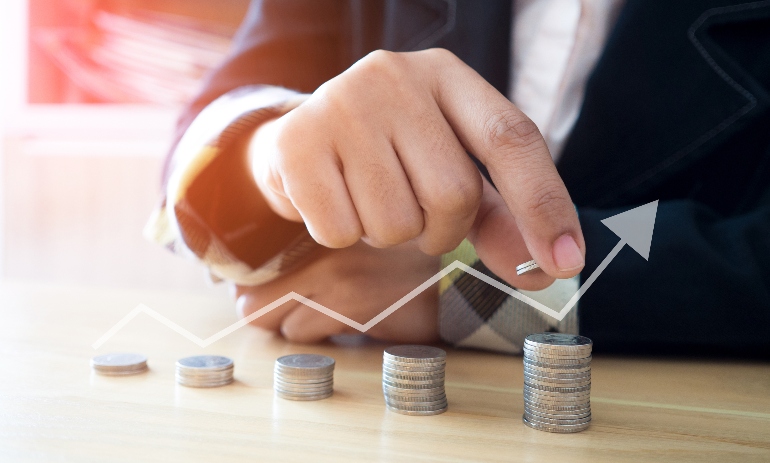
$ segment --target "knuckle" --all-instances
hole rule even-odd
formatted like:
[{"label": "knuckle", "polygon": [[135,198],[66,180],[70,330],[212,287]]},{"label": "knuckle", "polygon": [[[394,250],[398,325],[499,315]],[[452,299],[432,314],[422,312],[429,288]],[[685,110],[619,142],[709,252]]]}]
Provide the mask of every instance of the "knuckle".
[{"label": "knuckle", "polygon": [[486,148],[492,153],[513,150],[522,151],[526,151],[543,141],[542,136],[536,124],[527,117],[518,111],[513,109],[506,109],[492,113],[485,121],[483,138]]},{"label": "knuckle", "polygon": [[444,178],[434,189],[434,193],[427,201],[426,205],[429,210],[446,215],[459,216],[466,216],[476,212],[479,206],[482,196],[482,181],[480,175],[473,175]]},{"label": "knuckle", "polygon": [[455,54],[448,50],[444,48],[431,48],[417,52],[432,61],[438,63],[449,64],[459,60]]},{"label": "knuckle", "polygon": [[375,50],[367,55],[356,63],[350,70],[355,74],[379,80],[386,78],[396,77],[400,72],[404,63],[403,57],[399,53],[383,50]]}]

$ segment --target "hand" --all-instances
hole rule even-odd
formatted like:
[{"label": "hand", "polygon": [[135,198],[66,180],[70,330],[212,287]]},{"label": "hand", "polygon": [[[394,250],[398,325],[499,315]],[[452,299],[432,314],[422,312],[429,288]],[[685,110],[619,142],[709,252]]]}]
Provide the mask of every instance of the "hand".
[{"label": "hand", "polygon": [[[352,246],[339,250],[329,250],[322,256],[296,271],[259,287],[236,287],[237,311],[245,317],[292,291],[296,292],[362,324],[367,322],[438,272],[440,259],[421,253],[413,242],[387,249],[377,249],[359,242]],[[402,343],[429,343],[438,341],[438,294],[434,284],[367,332],[370,337]],[[358,332],[354,329],[298,302],[292,301],[256,319],[251,323],[268,330],[281,332],[287,339],[297,342],[316,342],[337,334]]]},{"label": "hand", "polygon": [[[584,240],[573,204],[535,124],[481,77],[448,51],[436,49],[410,53],[374,52],[325,84],[296,109],[258,129],[251,143],[250,161],[258,187],[272,209],[287,220],[303,221],[314,239],[329,248],[347,248],[362,239],[373,247],[384,248],[411,241],[425,254],[437,255],[455,248],[467,235],[487,267],[514,286],[525,289],[546,288],[555,278],[568,278],[578,274],[584,264]],[[488,169],[500,193],[483,180],[465,150],[473,153]],[[515,266],[534,257],[543,271],[516,276]]]}]

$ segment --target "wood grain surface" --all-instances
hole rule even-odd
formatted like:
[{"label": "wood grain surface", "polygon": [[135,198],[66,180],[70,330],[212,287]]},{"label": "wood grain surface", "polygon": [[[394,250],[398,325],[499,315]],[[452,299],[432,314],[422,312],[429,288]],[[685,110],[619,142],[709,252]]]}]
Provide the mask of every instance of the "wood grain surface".
[{"label": "wood grain surface", "polygon": [[[279,461],[286,462],[393,461],[618,462],[637,461],[676,462],[770,462],[770,364],[755,362],[596,357],[593,362],[592,425],[587,431],[572,435],[551,434],[530,429],[521,423],[523,371],[521,357],[448,349],[447,376],[448,413],[430,417],[401,416],[385,410],[381,389],[381,355],[385,345],[348,339],[344,344],[293,345],[248,325],[203,350],[146,315],[135,318],[97,351],[90,345],[137,304],[142,302],[204,338],[236,321],[231,302],[181,293],[42,286],[16,282],[0,285],[0,461],[147,462],[180,462]],[[304,352],[323,353],[337,359],[334,397],[316,402],[294,402],[273,398],[271,369],[277,356]],[[174,362],[179,358],[200,353],[221,354],[234,358],[236,383],[216,389],[191,389],[174,384]],[[149,357],[150,372],[130,377],[99,377],[89,370],[89,359],[96,354],[119,351],[141,352]]]}]

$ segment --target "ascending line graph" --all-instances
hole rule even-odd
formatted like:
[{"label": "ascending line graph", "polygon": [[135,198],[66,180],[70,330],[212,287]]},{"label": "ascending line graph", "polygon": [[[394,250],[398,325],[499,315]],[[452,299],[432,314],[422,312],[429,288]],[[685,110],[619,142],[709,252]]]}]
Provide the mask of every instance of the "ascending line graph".
[{"label": "ascending line graph", "polygon": [[658,203],[655,201],[602,220],[602,223],[617,235],[620,240],[562,309],[557,311],[459,261],[453,262],[363,325],[355,321],[295,292],[291,292],[207,338],[202,339],[156,311],[143,304],[138,305],[98,339],[92,346],[95,350],[100,347],[134,318],[143,313],[151,317],[201,347],[205,347],[219,340],[291,300],[301,303],[357,330],[364,333],[379,323],[448,274],[456,270],[463,271],[558,320],[562,320],[626,244],[630,246],[645,259],[648,260]]}]

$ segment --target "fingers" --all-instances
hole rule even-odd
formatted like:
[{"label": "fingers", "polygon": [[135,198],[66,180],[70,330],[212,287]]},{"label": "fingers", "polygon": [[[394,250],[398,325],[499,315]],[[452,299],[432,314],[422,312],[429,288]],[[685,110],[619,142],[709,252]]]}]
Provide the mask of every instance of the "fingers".
[{"label": "fingers", "polygon": [[333,148],[317,142],[323,138],[308,136],[308,128],[313,126],[302,122],[303,113],[298,113],[299,122],[291,113],[282,118],[283,127],[275,144],[280,155],[272,167],[272,178],[276,179],[271,186],[276,196],[283,196],[289,199],[292,205],[298,212],[312,237],[321,245],[331,248],[342,248],[350,246],[359,240],[363,233],[363,227],[341,171],[341,164]]},{"label": "fingers", "polygon": [[289,341],[301,343],[317,343],[337,334],[357,332],[355,330],[342,323],[315,310],[303,305],[298,307],[286,316],[283,321],[280,328],[281,334]]},{"label": "fingers", "polygon": [[352,131],[350,137],[339,145],[339,150],[349,154],[344,157],[342,168],[345,182],[362,225],[366,243],[374,247],[381,248],[393,246],[410,240],[418,236],[423,230],[423,214],[407,177],[389,140],[376,131],[366,131],[362,129]]},{"label": "fingers", "polygon": [[449,52],[442,50],[428,50],[430,63],[439,66],[442,72],[435,72],[432,90],[442,112],[464,146],[481,160],[488,169],[507,207],[514,217],[530,253],[546,273],[557,278],[567,278],[578,274],[584,264],[585,245],[576,212],[566,188],[557,172],[545,143],[535,124],[485,80]]},{"label": "fingers", "polygon": [[[245,318],[276,300],[287,293],[277,294],[278,291],[269,290],[260,286],[251,288],[239,295],[236,300],[236,312],[240,318]],[[266,330],[275,332],[279,331],[283,319],[300,305],[297,301],[292,300],[253,320],[250,324],[257,326]]]},{"label": "fingers", "polygon": [[548,287],[555,279],[544,272],[532,272],[521,275],[517,275],[515,267],[520,263],[532,260],[518,231],[516,222],[500,195],[488,181],[483,179],[483,194],[476,219],[467,237],[474,247],[478,256],[491,271],[510,284],[517,288],[527,290],[538,290]]},{"label": "fingers", "polygon": [[424,216],[424,226],[417,240],[420,250],[429,255],[438,255],[455,249],[464,238],[473,223],[482,193],[481,175],[467,154],[434,102],[431,106],[424,108],[412,108],[412,120],[420,121],[419,125],[407,123],[404,119],[398,124],[393,143]]}]

